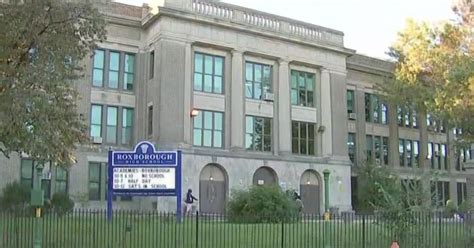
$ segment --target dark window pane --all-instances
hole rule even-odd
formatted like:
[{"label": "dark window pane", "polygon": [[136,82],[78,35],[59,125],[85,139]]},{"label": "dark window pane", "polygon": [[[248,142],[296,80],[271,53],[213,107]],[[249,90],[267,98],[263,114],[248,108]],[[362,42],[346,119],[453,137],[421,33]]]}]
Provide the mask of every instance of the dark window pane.
[{"label": "dark window pane", "polygon": [[365,94],[365,114],[366,122],[371,122],[371,99],[370,94],[366,93]]},{"label": "dark window pane", "polygon": [[295,153],[299,153],[299,139],[295,138],[293,138],[292,141],[292,152]]}]

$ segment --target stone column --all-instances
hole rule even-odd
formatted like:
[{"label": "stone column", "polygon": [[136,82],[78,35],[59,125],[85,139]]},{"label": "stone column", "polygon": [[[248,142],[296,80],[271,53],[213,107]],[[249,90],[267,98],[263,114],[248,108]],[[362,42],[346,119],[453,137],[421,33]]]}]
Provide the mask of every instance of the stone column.
[{"label": "stone column", "polygon": [[357,143],[356,150],[356,164],[361,165],[365,163],[366,159],[366,155],[365,151],[366,145],[366,133],[365,110],[365,88],[357,86],[355,93],[355,100],[356,116],[357,114],[356,121],[356,145]]},{"label": "stone column", "polygon": [[192,73],[192,59],[193,57],[191,49],[191,44],[186,42],[185,48],[184,81],[184,99],[183,97],[184,105],[184,112],[183,137],[183,142],[191,147],[191,136],[192,128],[191,130],[192,121],[190,117],[192,109],[192,90],[193,90],[191,77]]},{"label": "stone column", "polygon": [[290,92],[289,75],[289,66],[288,61],[283,60],[279,60],[278,91],[277,103],[278,109],[278,124],[279,150],[280,154],[290,154],[291,152],[291,107]]},{"label": "stone column", "polygon": [[231,121],[230,125],[231,129],[231,149],[236,150],[243,150],[244,146],[244,124],[245,120],[244,105],[244,93],[243,70],[243,55],[241,51],[233,50],[232,53],[232,66],[231,97]]},{"label": "stone column", "polygon": [[399,148],[399,129],[397,119],[397,106],[392,104],[388,106],[389,130],[389,164],[390,164],[395,168],[399,168],[400,163]]},{"label": "stone column", "polygon": [[324,131],[317,129],[322,131],[322,157],[328,157],[332,156],[332,126],[331,103],[331,94],[330,75],[328,69],[322,69],[321,74],[321,92],[320,96],[321,100],[321,116],[320,125],[324,127]]},{"label": "stone column", "polygon": [[335,73],[330,73],[330,88],[331,96],[330,94],[331,106],[331,125],[330,130],[326,130],[331,133],[332,151],[332,156],[337,159],[342,160],[348,160],[347,137],[347,101],[346,97],[347,97],[346,77],[345,73],[339,72]]}]

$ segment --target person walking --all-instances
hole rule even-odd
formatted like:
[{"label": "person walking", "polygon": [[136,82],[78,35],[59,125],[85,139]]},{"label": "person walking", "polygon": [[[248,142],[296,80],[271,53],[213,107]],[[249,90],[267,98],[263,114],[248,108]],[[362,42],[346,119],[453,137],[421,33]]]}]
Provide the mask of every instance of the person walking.
[{"label": "person walking", "polygon": [[303,211],[304,206],[302,200],[301,201],[301,196],[296,192],[294,192],[294,197],[296,205],[298,212],[298,218],[299,220],[301,216]]},{"label": "person walking", "polygon": [[193,196],[191,188],[190,190],[189,188],[185,198],[185,214],[188,214],[192,212],[193,205],[194,201],[198,201],[198,199],[197,198]]}]

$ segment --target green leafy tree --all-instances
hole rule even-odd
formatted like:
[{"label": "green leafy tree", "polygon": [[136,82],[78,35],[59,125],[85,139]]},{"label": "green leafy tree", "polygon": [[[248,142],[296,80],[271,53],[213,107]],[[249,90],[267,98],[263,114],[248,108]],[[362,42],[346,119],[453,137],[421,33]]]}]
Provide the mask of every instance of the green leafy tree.
[{"label": "green leafy tree", "polygon": [[404,30],[398,33],[398,37],[391,48],[389,54],[396,62],[394,77],[390,82],[381,82],[378,86],[382,92],[387,92],[386,96],[392,104],[404,105],[408,102],[421,113],[431,113],[437,118],[448,121],[448,127],[457,127],[463,129],[463,134],[460,140],[468,143],[474,141],[474,48],[473,29],[465,10],[462,15],[465,22],[442,22],[434,24],[423,22],[408,21]]},{"label": "green leafy tree", "polygon": [[28,154],[31,158],[41,161],[53,161],[61,164],[68,165],[74,162],[73,152],[76,145],[87,141],[87,128],[82,119],[78,114],[76,105],[79,98],[75,83],[82,75],[81,72],[83,68],[80,63],[94,48],[96,43],[105,39],[105,22],[100,13],[89,4],[68,2],[59,0],[27,0],[21,4],[0,4],[0,151],[8,158],[12,152]]},{"label": "green leafy tree", "polygon": [[436,192],[431,192],[430,181],[436,182],[439,176],[436,172],[432,173],[421,170],[413,173],[413,177],[409,180],[402,180],[395,171],[389,167],[369,164],[358,166],[358,182],[360,182],[357,194],[360,210],[367,213],[373,212],[380,216],[377,220],[377,224],[388,229],[391,236],[386,238],[398,240],[402,243],[408,240],[421,239],[417,241],[422,242],[422,235],[421,230],[417,230],[419,218],[426,219],[430,218],[429,213],[436,208],[431,205],[432,199],[438,199]]}]

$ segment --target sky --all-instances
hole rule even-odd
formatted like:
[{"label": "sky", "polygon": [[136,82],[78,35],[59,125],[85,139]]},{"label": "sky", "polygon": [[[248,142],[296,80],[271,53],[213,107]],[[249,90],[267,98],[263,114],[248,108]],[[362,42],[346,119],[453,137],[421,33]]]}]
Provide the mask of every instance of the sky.
[{"label": "sky", "polygon": [[[387,59],[386,50],[393,43],[397,36],[397,32],[403,29],[407,18],[432,22],[453,19],[454,16],[451,10],[452,0],[222,0],[225,2],[283,16],[315,24],[344,32],[344,43],[345,47],[356,50],[358,53],[379,58]],[[119,2],[136,5],[140,5],[147,0],[115,0]]]}]

